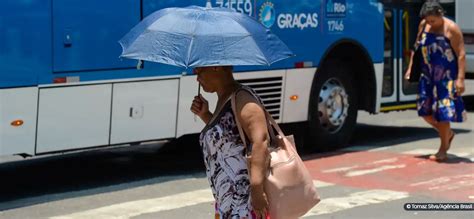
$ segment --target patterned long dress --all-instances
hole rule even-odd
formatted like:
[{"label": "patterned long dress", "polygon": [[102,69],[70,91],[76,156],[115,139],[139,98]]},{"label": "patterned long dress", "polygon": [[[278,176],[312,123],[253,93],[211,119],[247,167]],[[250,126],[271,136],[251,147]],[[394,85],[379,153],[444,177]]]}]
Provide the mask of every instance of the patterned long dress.
[{"label": "patterned long dress", "polygon": [[206,174],[208,178],[213,195],[216,201],[216,214],[219,214],[219,218],[228,219],[252,218],[252,211],[250,201],[250,183],[245,154],[245,148],[239,134],[230,100],[228,100],[217,114],[213,120],[202,130],[200,137],[200,143],[203,153],[204,161],[206,169]]},{"label": "patterned long dress", "polygon": [[422,65],[422,72],[419,84],[419,93],[417,101],[418,116],[429,116],[433,115],[436,120],[440,122],[462,122],[466,120],[467,116],[462,99],[456,92],[455,85],[455,81],[458,75],[458,61],[454,50],[451,46],[450,41],[447,37],[427,32],[423,32],[421,37],[420,44],[423,56]]}]

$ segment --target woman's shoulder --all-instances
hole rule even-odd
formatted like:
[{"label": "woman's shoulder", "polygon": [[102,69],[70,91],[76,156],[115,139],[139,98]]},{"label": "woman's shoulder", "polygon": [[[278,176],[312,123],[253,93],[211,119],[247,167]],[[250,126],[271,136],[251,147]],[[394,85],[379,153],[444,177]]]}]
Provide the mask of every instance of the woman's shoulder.
[{"label": "woman's shoulder", "polygon": [[452,20],[448,18],[444,18],[447,25],[447,30],[446,34],[448,38],[452,38],[452,36],[456,36],[460,34],[461,32],[460,28],[457,23]]},{"label": "woman's shoulder", "polygon": [[454,21],[448,18],[445,18],[447,22],[448,26],[448,30],[451,31],[460,31],[460,28],[458,24]]},{"label": "woman's shoulder", "polygon": [[242,85],[237,89],[236,94],[236,99],[241,101],[238,102],[256,102],[258,101],[258,97],[255,91],[251,88],[245,85]]},{"label": "woman's shoulder", "polygon": [[263,103],[258,96],[258,94],[251,88],[247,86],[243,85],[242,84],[236,92],[236,104],[237,110],[241,110],[244,106],[250,103],[255,103],[253,107],[259,107],[263,105]]}]

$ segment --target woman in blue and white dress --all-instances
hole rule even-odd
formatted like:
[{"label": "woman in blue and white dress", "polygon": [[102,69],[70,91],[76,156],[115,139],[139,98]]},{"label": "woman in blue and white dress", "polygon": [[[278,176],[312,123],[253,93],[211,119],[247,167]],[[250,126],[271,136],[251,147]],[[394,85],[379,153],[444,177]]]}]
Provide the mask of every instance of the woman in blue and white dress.
[{"label": "woman in blue and white dress", "polygon": [[[418,115],[438,131],[441,140],[441,144],[437,153],[430,156],[430,159],[438,161],[445,161],[447,158],[447,152],[455,135],[450,126],[450,122],[462,122],[466,120],[466,113],[461,96],[465,89],[464,79],[465,77],[465,52],[462,33],[458,25],[448,18],[444,17],[444,11],[439,3],[433,1],[424,3],[420,15],[422,19],[419,26],[419,38],[415,46],[420,46],[423,58],[421,62],[422,72],[419,82],[419,90],[417,103],[418,109]],[[409,68],[412,64],[412,59],[405,77],[409,78],[411,73]]]}]

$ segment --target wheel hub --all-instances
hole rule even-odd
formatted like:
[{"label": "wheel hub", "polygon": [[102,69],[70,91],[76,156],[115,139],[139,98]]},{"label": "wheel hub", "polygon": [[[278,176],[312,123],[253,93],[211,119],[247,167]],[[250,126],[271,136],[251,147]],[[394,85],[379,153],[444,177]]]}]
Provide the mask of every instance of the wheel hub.
[{"label": "wheel hub", "polygon": [[334,133],[338,131],[343,125],[348,115],[349,103],[349,97],[346,92],[342,84],[339,80],[335,78],[331,78],[324,83],[320,91],[318,108],[319,114],[319,119],[321,126],[329,132]]}]

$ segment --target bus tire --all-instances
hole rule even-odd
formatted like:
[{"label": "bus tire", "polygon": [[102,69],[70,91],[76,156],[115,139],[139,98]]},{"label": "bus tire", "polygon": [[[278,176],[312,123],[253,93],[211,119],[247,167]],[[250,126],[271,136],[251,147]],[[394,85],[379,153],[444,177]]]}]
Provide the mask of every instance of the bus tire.
[{"label": "bus tire", "polygon": [[318,71],[313,82],[309,113],[309,131],[308,135],[310,139],[307,142],[308,150],[313,151],[326,151],[336,149],[347,145],[355,128],[357,117],[358,104],[356,84],[353,79],[354,76],[348,67],[341,62],[337,61],[330,61],[322,66],[321,71]]}]

